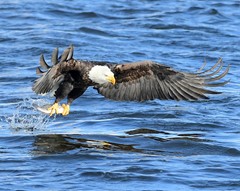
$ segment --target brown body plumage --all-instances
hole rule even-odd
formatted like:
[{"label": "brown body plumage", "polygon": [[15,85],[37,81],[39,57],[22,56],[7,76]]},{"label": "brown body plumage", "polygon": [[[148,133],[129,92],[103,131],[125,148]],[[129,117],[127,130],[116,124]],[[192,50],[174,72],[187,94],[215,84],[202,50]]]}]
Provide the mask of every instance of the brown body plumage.
[{"label": "brown body plumage", "polygon": [[[33,86],[33,90],[38,94],[43,94],[53,92],[56,98],[55,103],[50,109],[52,114],[57,111],[56,108],[59,102],[66,97],[68,98],[67,108],[65,114],[69,114],[69,105],[77,98],[82,95],[89,86],[93,86],[101,94],[107,98],[115,100],[130,101],[141,101],[157,99],[168,100],[189,100],[208,99],[207,94],[218,94],[219,92],[207,89],[206,87],[215,87],[224,85],[229,81],[218,81],[227,74],[229,70],[229,65],[222,72],[223,63],[221,58],[213,67],[207,70],[204,70],[204,65],[199,71],[195,73],[179,72],[167,66],[150,61],[144,61],[122,64],[116,64],[108,62],[82,61],[73,59],[73,48],[71,45],[68,49],[67,48],[59,59],[57,49],[53,52],[52,59],[53,66],[48,66],[42,55],[40,59],[40,65],[48,71],[42,72],[40,68],[37,69],[37,73],[43,76],[36,80]],[[102,79],[101,75],[106,76],[106,79]],[[99,70],[96,66],[100,66],[101,71],[96,71]],[[107,74],[102,74],[106,71]]]}]

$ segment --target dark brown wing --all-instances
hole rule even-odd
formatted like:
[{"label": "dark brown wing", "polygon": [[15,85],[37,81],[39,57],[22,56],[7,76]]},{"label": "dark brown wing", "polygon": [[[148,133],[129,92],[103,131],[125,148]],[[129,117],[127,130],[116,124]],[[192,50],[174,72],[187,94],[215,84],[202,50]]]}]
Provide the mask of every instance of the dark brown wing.
[{"label": "dark brown wing", "polygon": [[208,70],[202,71],[203,67],[197,73],[191,73],[179,72],[174,70],[169,67],[149,61],[145,61],[139,62],[120,65],[115,65],[112,69],[115,74],[116,81],[116,85],[107,84],[97,87],[98,92],[107,98],[115,100],[137,101],[141,101],[157,99],[168,100],[188,100],[209,99],[205,94],[217,94],[220,92],[212,91],[205,88],[208,87],[214,87],[221,86],[225,85],[228,81],[221,82],[217,81],[222,78],[227,74],[229,70],[229,66],[221,73],[220,73],[224,62],[220,59],[213,67]]},{"label": "dark brown wing", "polygon": [[37,68],[36,73],[40,75],[41,75],[41,77],[37,79],[34,83],[32,88],[34,92],[36,92],[38,94],[43,94],[51,92],[54,93],[58,88],[60,83],[64,80],[64,76],[61,72],[61,68],[65,61],[72,59],[73,53],[73,46],[71,45],[70,47],[66,49],[60,57],[59,59],[58,56],[58,49],[56,49],[53,51],[52,58],[52,62],[53,66],[51,67],[46,63],[44,58],[42,54],[40,57],[40,64],[43,69],[47,69],[48,70],[44,72],[39,68]]}]

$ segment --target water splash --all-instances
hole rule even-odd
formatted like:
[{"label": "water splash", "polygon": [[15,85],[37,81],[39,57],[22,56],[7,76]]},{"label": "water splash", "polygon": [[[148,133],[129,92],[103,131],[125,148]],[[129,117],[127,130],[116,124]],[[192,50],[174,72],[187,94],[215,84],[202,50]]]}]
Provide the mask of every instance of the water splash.
[{"label": "water splash", "polygon": [[21,131],[28,132],[32,132],[38,130],[44,130],[47,125],[48,124],[50,119],[49,116],[38,111],[36,109],[33,105],[42,105],[47,104],[45,100],[39,99],[35,100],[30,98],[26,98],[21,101],[17,106],[15,110],[12,115],[13,116],[7,116],[5,121],[9,124],[12,131],[17,132]]}]

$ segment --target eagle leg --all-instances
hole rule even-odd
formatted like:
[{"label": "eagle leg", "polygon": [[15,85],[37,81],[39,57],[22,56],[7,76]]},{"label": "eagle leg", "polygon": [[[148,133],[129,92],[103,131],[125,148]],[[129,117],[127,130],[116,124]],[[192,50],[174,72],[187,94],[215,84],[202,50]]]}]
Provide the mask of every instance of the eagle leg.
[{"label": "eagle leg", "polygon": [[64,109],[62,113],[63,116],[65,116],[69,114],[70,110],[70,105],[68,104],[62,104],[63,109]]},{"label": "eagle leg", "polygon": [[58,103],[54,103],[50,108],[49,106],[48,110],[51,111],[50,114],[51,117],[54,113],[58,114],[58,105],[59,107]]}]

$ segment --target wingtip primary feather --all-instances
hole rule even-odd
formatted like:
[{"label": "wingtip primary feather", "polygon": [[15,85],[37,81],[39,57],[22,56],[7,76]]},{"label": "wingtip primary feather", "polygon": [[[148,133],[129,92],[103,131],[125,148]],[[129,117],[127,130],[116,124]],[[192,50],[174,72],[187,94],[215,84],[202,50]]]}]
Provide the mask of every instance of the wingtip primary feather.
[{"label": "wingtip primary feather", "polygon": [[40,63],[41,67],[45,69],[49,69],[50,67],[46,62],[42,53],[40,56]]},{"label": "wingtip primary feather", "polygon": [[206,66],[206,61],[204,61],[204,63],[201,67],[196,73],[196,74],[201,75],[205,74],[212,71],[218,66],[223,64],[223,59],[221,58],[219,58],[216,64],[213,65],[210,69],[204,70]]},{"label": "wingtip primary feather", "polygon": [[73,58],[73,54],[74,48],[72,44],[69,46],[69,53],[67,57],[67,60],[69,60]]},{"label": "wingtip primary feather", "polygon": [[228,65],[226,69],[220,74],[214,77],[212,77],[205,79],[206,82],[210,82],[219,80],[226,76],[228,74],[230,67],[230,65]]},{"label": "wingtip primary feather", "polygon": [[65,61],[67,59],[70,49],[68,48],[66,49],[65,49],[61,56],[60,61],[61,62]]},{"label": "wingtip primary feather", "polygon": [[51,61],[53,65],[56,65],[58,62],[58,48],[55,48],[52,54]]},{"label": "wingtip primary feather", "polygon": [[67,61],[73,58],[73,53],[74,49],[72,43],[68,48],[64,50],[64,51],[60,57],[60,62]]},{"label": "wingtip primary feather", "polygon": [[41,67],[37,67],[36,70],[36,74],[39,75],[43,75],[45,73],[39,68]]}]

